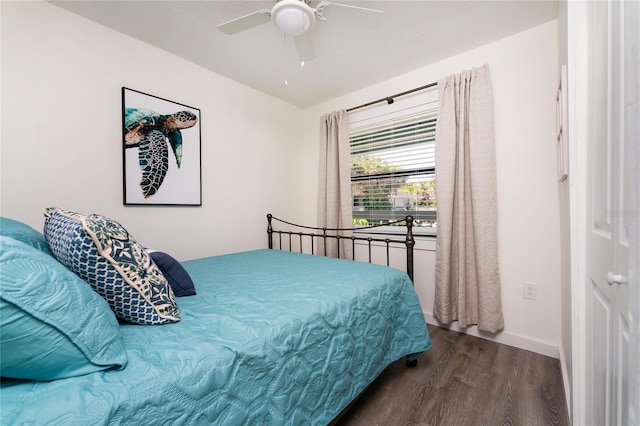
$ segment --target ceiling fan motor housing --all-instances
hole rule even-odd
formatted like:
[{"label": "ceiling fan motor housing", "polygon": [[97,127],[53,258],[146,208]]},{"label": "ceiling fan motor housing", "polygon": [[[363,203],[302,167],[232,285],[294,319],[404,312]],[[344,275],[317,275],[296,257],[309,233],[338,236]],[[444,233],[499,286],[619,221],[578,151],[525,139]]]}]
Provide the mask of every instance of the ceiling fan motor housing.
[{"label": "ceiling fan motor housing", "polygon": [[309,6],[305,0],[281,0],[272,8],[271,15],[272,20],[277,27],[286,34],[294,37],[302,35],[312,29],[315,24],[315,11]]}]

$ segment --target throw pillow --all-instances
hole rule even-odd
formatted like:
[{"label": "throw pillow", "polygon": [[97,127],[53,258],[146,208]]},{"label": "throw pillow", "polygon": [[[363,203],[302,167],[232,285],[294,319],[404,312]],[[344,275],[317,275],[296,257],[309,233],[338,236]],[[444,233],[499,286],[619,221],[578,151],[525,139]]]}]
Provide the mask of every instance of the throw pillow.
[{"label": "throw pillow", "polygon": [[181,297],[185,296],[196,295],[196,292],[194,284],[188,273],[180,263],[174,258],[168,254],[160,251],[148,250],[151,257],[156,264],[160,269],[169,283],[176,297]]},{"label": "throw pillow", "polygon": [[132,323],[149,325],[176,322],[180,320],[179,310],[171,287],[160,270],[153,262],[144,248],[117,222],[97,214],[82,214],[55,208],[48,208],[44,210],[45,218],[45,238],[55,258],[90,284],[107,302],[118,318]]}]

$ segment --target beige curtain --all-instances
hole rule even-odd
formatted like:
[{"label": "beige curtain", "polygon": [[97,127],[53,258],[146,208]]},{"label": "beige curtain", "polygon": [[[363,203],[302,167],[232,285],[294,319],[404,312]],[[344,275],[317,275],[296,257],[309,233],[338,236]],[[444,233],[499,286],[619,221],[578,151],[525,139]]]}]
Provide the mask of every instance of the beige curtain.
[{"label": "beige curtain", "polygon": [[[319,157],[318,226],[326,228],[350,228],[352,224],[352,203],[350,174],[351,174],[349,139],[349,130],[348,115],[345,109],[322,116],[321,123]],[[352,242],[341,240],[339,250],[337,240],[327,239],[326,252],[328,256],[337,257],[346,258],[352,258]],[[324,245],[320,242],[318,250],[321,255],[324,251]],[[350,236],[349,232],[341,234]]]},{"label": "beige curtain", "polygon": [[439,109],[436,132],[436,189],[438,229],[436,255],[436,287],[434,307],[434,316],[444,324],[457,320],[461,328],[476,324],[481,331],[496,332],[504,327],[501,303],[500,280],[498,262],[496,176],[495,154],[493,97],[490,73],[488,65],[442,79],[438,82],[439,100]]}]

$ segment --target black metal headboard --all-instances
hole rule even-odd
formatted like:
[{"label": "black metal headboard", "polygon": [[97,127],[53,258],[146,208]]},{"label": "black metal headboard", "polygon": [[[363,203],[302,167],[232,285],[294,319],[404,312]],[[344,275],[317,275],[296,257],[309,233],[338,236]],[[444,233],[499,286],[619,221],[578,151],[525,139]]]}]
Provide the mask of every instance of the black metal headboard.
[{"label": "black metal headboard", "polygon": [[[303,253],[303,238],[310,238],[311,254],[320,254],[315,252],[315,241],[321,239],[323,242],[324,252],[322,255],[326,255],[327,240],[335,239],[338,247],[338,257],[340,248],[339,240],[350,240],[352,243],[352,260],[356,260],[355,255],[355,249],[356,241],[365,242],[368,246],[368,262],[372,263],[372,243],[382,243],[386,248],[386,262],[388,267],[390,260],[390,245],[394,243],[403,244],[406,249],[406,271],[412,282],[414,269],[413,260],[413,249],[415,245],[415,241],[412,230],[414,218],[410,215],[401,220],[388,222],[383,224],[366,226],[351,228],[319,228],[295,224],[275,217],[269,213],[267,216],[268,226],[267,230],[268,238],[268,246],[270,250],[274,248],[274,238],[273,234],[278,234],[278,238],[279,244],[278,249],[282,250],[283,234],[288,241],[289,251],[292,251],[293,243],[292,245],[293,238],[298,238],[299,242],[300,252]],[[366,236],[358,236],[353,234],[353,232],[390,225],[396,225],[403,222],[406,224],[406,232],[403,237],[399,236],[395,238]],[[273,228],[273,221],[280,222],[295,228],[310,230],[311,232],[297,232],[292,230],[278,230]],[[349,236],[339,234],[339,232],[351,231]],[[320,233],[316,233],[312,231],[320,231]]]}]

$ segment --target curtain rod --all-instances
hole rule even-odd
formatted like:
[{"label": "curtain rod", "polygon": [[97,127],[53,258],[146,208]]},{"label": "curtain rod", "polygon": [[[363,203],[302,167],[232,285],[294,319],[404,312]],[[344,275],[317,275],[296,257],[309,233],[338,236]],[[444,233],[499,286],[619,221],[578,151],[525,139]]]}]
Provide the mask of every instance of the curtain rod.
[{"label": "curtain rod", "polygon": [[349,112],[366,107],[382,102],[386,102],[391,105],[394,101],[394,98],[406,95],[415,92],[436,86],[438,82],[435,82],[403,92],[390,96],[376,100],[360,105],[348,109],[345,111]]}]

